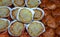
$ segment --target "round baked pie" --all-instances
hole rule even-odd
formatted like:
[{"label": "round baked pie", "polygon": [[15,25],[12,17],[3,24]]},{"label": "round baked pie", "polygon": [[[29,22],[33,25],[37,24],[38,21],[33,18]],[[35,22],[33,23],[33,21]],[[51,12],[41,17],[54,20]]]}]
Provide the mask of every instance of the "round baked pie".
[{"label": "round baked pie", "polygon": [[0,9],[0,18],[7,17],[8,17],[10,12],[10,8],[5,6],[1,6]]},{"label": "round baked pie", "polygon": [[25,5],[25,0],[12,0],[14,1],[13,5],[14,3],[14,6],[18,6],[21,7]]},{"label": "round baked pie", "polygon": [[36,7],[42,2],[39,0],[26,0],[25,2],[26,6],[31,8]]},{"label": "round baked pie", "polygon": [[33,9],[35,13],[34,16],[34,20],[41,20],[42,19],[44,15],[44,11],[42,9],[38,8],[31,8]]},{"label": "round baked pie", "polygon": [[26,24],[26,28],[30,36],[35,37],[37,37],[44,32],[45,32],[45,28],[42,22],[37,21],[33,21],[33,22],[27,25]]},{"label": "round baked pie", "polygon": [[32,9],[28,8],[23,8],[21,9],[20,9],[17,15],[17,20],[22,22],[25,23],[30,23],[33,19],[34,11]]},{"label": "round baked pie", "polygon": [[20,36],[24,30],[24,24],[15,20],[16,21],[11,22],[11,23],[8,30],[9,34],[13,36]]},{"label": "round baked pie", "polygon": [[8,6],[12,5],[12,0],[0,0],[0,6]]},{"label": "round baked pie", "polygon": [[19,7],[14,7],[16,8],[13,8],[10,14],[12,19],[16,19],[17,14],[19,9]]},{"label": "round baked pie", "polygon": [[6,31],[7,30],[10,23],[10,21],[6,19],[0,18],[0,32]]}]

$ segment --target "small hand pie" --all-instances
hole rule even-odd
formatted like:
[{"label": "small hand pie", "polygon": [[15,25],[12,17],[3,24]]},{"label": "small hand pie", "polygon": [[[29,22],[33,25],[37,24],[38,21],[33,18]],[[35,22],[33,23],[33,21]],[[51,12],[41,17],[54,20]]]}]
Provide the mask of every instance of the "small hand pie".
[{"label": "small hand pie", "polygon": [[21,35],[23,30],[24,30],[24,26],[23,23],[21,23],[17,21],[13,23],[12,23],[10,27],[10,32],[12,36],[20,36]]},{"label": "small hand pie", "polygon": [[29,9],[24,8],[20,10],[18,14],[19,14],[18,17],[19,21],[23,22],[24,23],[28,23],[32,21],[33,15],[31,10]]},{"label": "small hand pie", "polygon": [[32,21],[31,25],[30,23],[27,29],[28,32],[30,36],[34,36],[37,37],[38,36],[46,30],[43,29],[45,29],[43,25],[44,24],[42,24],[39,22],[34,21],[33,23]]},{"label": "small hand pie", "polygon": [[25,1],[23,0],[14,0],[14,4],[15,6],[19,6],[20,7],[25,5]]},{"label": "small hand pie", "polygon": [[38,8],[31,8],[33,9],[35,13],[34,16],[34,20],[41,20],[42,19],[44,15],[44,11],[42,9]]},{"label": "small hand pie", "polygon": [[10,12],[9,8],[7,7],[0,7],[0,18],[4,17],[8,17]]},{"label": "small hand pie", "polygon": [[12,5],[12,0],[0,0],[0,6],[8,6]]},{"label": "small hand pie", "polygon": [[33,10],[35,11],[34,18],[34,20],[40,20],[42,15],[42,12],[41,11],[36,9],[37,10]]},{"label": "small hand pie", "polygon": [[0,17],[0,32],[2,32],[8,29],[9,24],[10,22],[6,19],[1,19]]},{"label": "small hand pie", "polygon": [[27,0],[26,5],[31,8],[36,7],[40,4],[40,0]]}]

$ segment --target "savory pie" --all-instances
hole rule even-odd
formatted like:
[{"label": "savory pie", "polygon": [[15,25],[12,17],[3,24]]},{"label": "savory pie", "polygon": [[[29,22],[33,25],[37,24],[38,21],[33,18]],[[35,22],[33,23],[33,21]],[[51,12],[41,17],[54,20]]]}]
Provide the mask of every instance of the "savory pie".
[{"label": "savory pie", "polygon": [[41,20],[42,19],[44,15],[44,11],[42,9],[38,8],[31,8],[33,9],[35,13],[34,16],[34,20]]},{"label": "savory pie", "polygon": [[0,6],[8,6],[12,5],[12,0],[0,0]]},{"label": "savory pie", "polygon": [[24,24],[20,22],[16,21],[12,23],[10,27],[10,32],[12,36],[20,36],[22,33],[24,29]]},{"label": "savory pie", "polygon": [[0,18],[4,17],[8,17],[10,12],[10,11],[8,7],[2,7],[4,6],[0,7]]},{"label": "savory pie", "polygon": [[33,17],[32,11],[28,8],[24,8],[20,10],[17,17],[18,17],[18,20],[24,23],[28,23],[32,21],[32,17]]},{"label": "savory pie", "polygon": [[42,16],[42,12],[39,10],[34,10],[35,12],[34,16],[34,20],[40,20],[41,16]]},{"label": "savory pie", "polygon": [[10,23],[7,19],[4,19],[0,18],[0,32],[2,32],[8,29],[8,27]]},{"label": "savory pie", "polygon": [[26,5],[31,8],[33,7],[37,7],[40,3],[40,0],[27,0]]},{"label": "savory pie", "polygon": [[14,4],[15,6],[19,6],[20,7],[25,5],[25,1],[23,0],[14,0]]},{"label": "savory pie", "polygon": [[46,30],[43,29],[45,29],[42,23],[37,21],[33,21],[35,22],[30,23],[27,29],[28,32],[30,36],[34,36],[37,37],[38,36]]}]

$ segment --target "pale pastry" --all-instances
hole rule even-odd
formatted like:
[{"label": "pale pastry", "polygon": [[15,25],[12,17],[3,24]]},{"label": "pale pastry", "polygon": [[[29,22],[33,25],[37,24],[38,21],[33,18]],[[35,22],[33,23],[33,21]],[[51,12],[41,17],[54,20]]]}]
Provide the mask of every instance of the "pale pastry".
[{"label": "pale pastry", "polygon": [[21,7],[25,5],[25,1],[23,0],[13,0],[14,2],[14,6],[17,6]]},{"label": "pale pastry", "polygon": [[5,7],[4,6],[0,7],[0,18],[7,17],[9,16],[10,11],[9,7]]},{"label": "pale pastry", "polygon": [[13,36],[20,36],[24,30],[24,24],[20,22],[16,21],[12,23],[11,24],[9,28],[10,30],[9,31],[10,33],[9,34]]},{"label": "pale pastry", "polygon": [[6,31],[7,30],[10,23],[10,21],[6,19],[0,18],[0,32]]},{"label": "pale pastry", "polygon": [[33,19],[33,17],[34,11],[28,8],[24,8],[20,10],[17,17],[19,17],[17,19],[22,22],[25,23],[30,23]]},{"label": "pale pastry", "polygon": [[36,7],[42,2],[39,0],[26,0],[26,3],[27,7],[34,8],[32,7]]},{"label": "pale pastry", "polygon": [[12,0],[0,0],[0,6],[8,6],[12,5]]},{"label": "pale pastry", "polygon": [[41,33],[45,32],[45,28],[43,24],[42,23],[37,21],[33,21],[33,22],[27,25],[30,25],[26,28],[30,36],[35,37],[39,36]]}]

